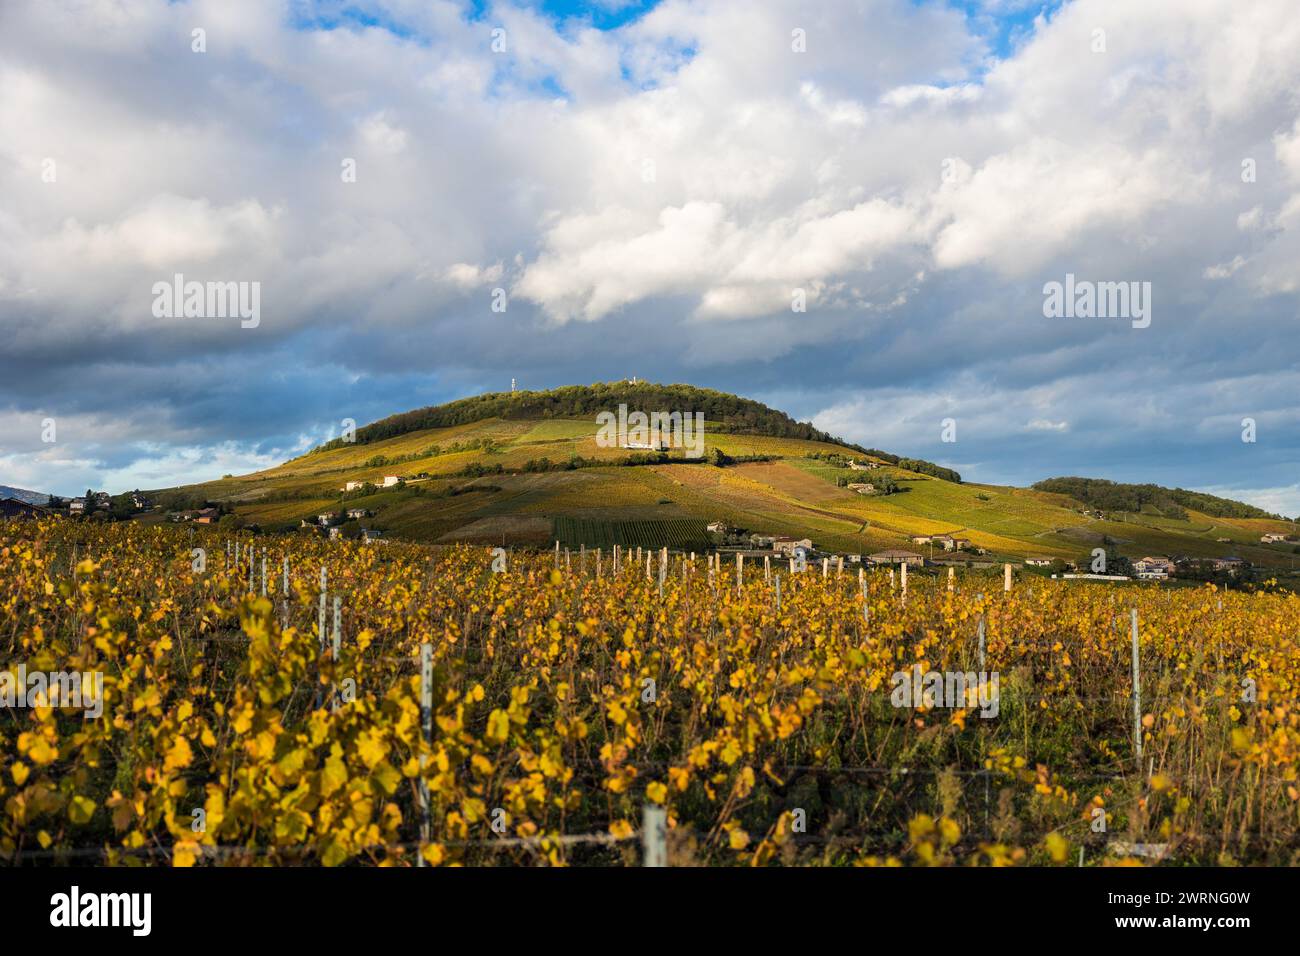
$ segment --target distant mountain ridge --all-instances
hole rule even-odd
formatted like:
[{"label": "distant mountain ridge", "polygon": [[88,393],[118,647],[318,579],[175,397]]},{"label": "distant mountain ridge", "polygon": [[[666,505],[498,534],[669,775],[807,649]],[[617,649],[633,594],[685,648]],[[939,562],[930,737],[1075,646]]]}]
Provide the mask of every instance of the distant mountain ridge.
[{"label": "distant mountain ridge", "polygon": [[50,499],[50,495],[42,493],[0,484],[0,499],[11,498],[33,505],[47,505]]}]

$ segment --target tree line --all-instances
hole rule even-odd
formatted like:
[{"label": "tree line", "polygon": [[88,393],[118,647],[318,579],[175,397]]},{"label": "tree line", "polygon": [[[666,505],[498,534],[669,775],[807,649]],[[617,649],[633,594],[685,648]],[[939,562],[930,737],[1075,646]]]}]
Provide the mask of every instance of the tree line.
[{"label": "tree line", "polygon": [[1056,477],[1037,482],[1032,487],[1037,490],[1068,495],[1084,504],[1102,511],[1139,512],[1148,505],[1166,517],[1187,520],[1187,509],[1217,517],[1286,519],[1249,504],[1204,493],[1150,484],[1117,483],[1109,480],[1078,477]]}]

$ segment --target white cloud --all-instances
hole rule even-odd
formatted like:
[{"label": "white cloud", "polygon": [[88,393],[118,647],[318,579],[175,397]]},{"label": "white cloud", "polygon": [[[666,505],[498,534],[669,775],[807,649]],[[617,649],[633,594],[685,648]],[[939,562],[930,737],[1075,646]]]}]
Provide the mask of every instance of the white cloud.
[{"label": "white cloud", "polygon": [[1230,277],[1242,268],[1247,263],[1244,257],[1237,255],[1229,262],[1207,267],[1203,274],[1206,279],[1218,280]]},{"label": "white cloud", "polygon": [[[466,388],[502,374],[573,380],[575,354],[602,368],[630,330],[656,329],[656,340],[638,346],[646,368],[735,368],[741,392],[768,374],[816,384],[824,418],[881,447],[931,441],[940,418],[956,413],[967,462],[984,435],[1050,442],[1066,421],[1070,447],[1108,448],[1135,427],[1187,428],[1233,406],[1246,377],[1290,383],[1300,262],[1300,24],[1290,0],[1074,0],[1042,20],[997,61],[971,19],[1038,7],[1022,0],[988,0],[975,18],[948,4],[888,0],[664,2],[625,28],[605,33],[503,0],[474,21],[455,2],[385,4],[411,36],[376,27],[293,30],[281,5],[239,0],[102,3],[7,0],[0,46],[0,302],[0,404],[69,417],[101,404],[130,424],[120,444],[160,424],[140,383],[171,375],[194,388],[162,400],[174,417],[159,440],[192,452],[200,424],[259,404],[266,379],[347,383],[368,375],[445,373]],[[1153,280],[1161,314],[1143,339],[1096,325],[1041,322],[1041,283],[1069,271],[1093,279]],[[173,272],[263,282],[265,322],[252,336],[151,317],[149,285]],[[219,406],[205,393],[244,375],[252,358],[264,378]],[[487,325],[486,287],[510,288],[510,312]],[[0,417],[0,444],[45,461]],[[260,414],[246,413],[229,421],[251,448]],[[218,464],[159,453],[186,476]],[[193,25],[208,29],[208,53],[189,51]],[[493,55],[488,30],[505,26],[509,51]],[[1106,27],[1107,53],[1090,51],[1091,30]],[[792,290],[806,290],[809,312],[790,312]],[[1257,182],[1240,180],[1244,157],[1258,159]],[[357,182],[341,181],[343,158],[357,159]],[[806,30],[807,53],[790,49],[793,28]],[[57,182],[41,181],[44,159],[57,161]]]},{"label": "white cloud", "polygon": [[387,111],[381,111],[366,118],[359,126],[359,132],[363,142],[379,152],[393,154],[402,152],[407,147],[408,137],[407,131],[391,122]]},{"label": "white cloud", "polygon": [[1069,430],[1069,423],[1063,420],[1059,421],[1053,421],[1049,419],[1041,418],[1036,418],[1027,423],[1026,428],[1031,431],[1039,431],[1064,432]]}]

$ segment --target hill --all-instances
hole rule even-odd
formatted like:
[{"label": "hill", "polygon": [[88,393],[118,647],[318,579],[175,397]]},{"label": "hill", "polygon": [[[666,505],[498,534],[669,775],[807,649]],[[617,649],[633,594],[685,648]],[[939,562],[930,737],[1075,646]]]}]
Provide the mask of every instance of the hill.
[{"label": "hill", "polygon": [[[970,483],[942,466],[848,443],[757,402],[689,386],[615,383],[540,392],[496,393],[398,415],[358,429],[355,443],[336,440],[267,471],[153,493],[163,509],[195,507],[211,501],[235,513],[229,522],[254,524],[267,531],[288,531],[321,513],[358,509],[368,514],[345,527],[350,535],[363,525],[405,540],[547,547],[555,541],[706,548],[705,524],[716,520],[752,531],[812,538],[820,547],[858,554],[899,547],[923,550],[911,537],[944,533],[963,537],[995,558],[1044,557],[1078,561],[1100,546],[1131,557],[1153,554],[1219,557],[1234,554],[1254,563],[1290,568],[1293,548],[1260,544],[1264,532],[1291,530],[1276,519],[1210,513],[1200,509],[1214,504],[1190,499],[1179,515],[1142,510],[1099,518],[1082,512],[1079,500],[1058,492]],[[705,411],[704,458],[691,460],[677,447],[660,453],[598,443],[596,415],[624,403],[633,409]],[[859,494],[850,483],[896,489],[890,494]],[[869,470],[851,470],[849,459],[870,465]],[[383,488],[387,475],[403,480]]]},{"label": "hill", "polygon": [[1215,517],[1254,518],[1287,520],[1245,503],[1179,488],[1171,489],[1152,484],[1125,484],[1102,479],[1071,477],[1059,477],[1036,482],[1033,486],[1037,490],[1065,494],[1090,507],[1105,511],[1139,512],[1153,510],[1168,517],[1186,518],[1187,508]]},{"label": "hill", "polygon": [[[592,418],[602,412],[616,412],[621,404],[629,410],[648,413],[672,409],[703,413],[715,431],[792,438],[836,444],[865,453],[867,449],[848,443],[756,401],[723,392],[682,384],[663,385],[655,383],[628,380],[582,386],[566,386],[550,390],[489,393],[395,415],[357,429],[354,443],[364,445],[413,432],[473,423],[493,418],[507,420]],[[329,450],[349,443],[340,438],[320,446],[314,452]]]}]

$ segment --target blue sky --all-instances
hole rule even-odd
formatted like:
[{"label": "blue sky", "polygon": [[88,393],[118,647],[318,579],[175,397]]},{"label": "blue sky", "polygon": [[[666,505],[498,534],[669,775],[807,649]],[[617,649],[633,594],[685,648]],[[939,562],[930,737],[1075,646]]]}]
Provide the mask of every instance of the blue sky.
[{"label": "blue sky", "polygon": [[[137,0],[78,4],[81,30],[66,30],[67,3],[13,0],[0,35],[0,182],[0,483],[63,493],[167,485],[269,466],[330,436],[345,417],[361,421],[510,384],[537,388],[635,375],[725,389],[765,401],[857,442],[943,462],[975,480],[1025,484],[1051,475],[1080,474],[1205,489],[1300,514],[1297,307],[1300,303],[1300,28],[1284,0],[1180,2],[972,0],[666,1],[634,4]],[[259,324],[154,315],[150,289],[178,272],[200,281],[258,282]],[[1151,283],[1153,320],[1051,318],[1043,313],[1045,285],[1065,280]],[[957,442],[940,440],[946,418],[957,421]],[[1256,420],[1257,441],[1241,441],[1244,419]],[[194,52],[193,29],[205,30],[206,51]]]}]

